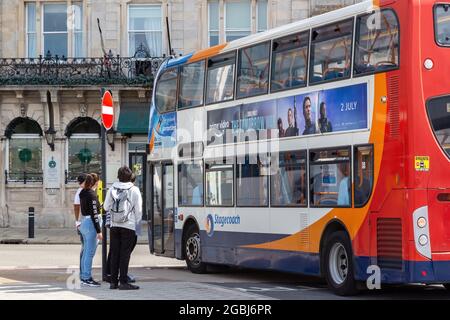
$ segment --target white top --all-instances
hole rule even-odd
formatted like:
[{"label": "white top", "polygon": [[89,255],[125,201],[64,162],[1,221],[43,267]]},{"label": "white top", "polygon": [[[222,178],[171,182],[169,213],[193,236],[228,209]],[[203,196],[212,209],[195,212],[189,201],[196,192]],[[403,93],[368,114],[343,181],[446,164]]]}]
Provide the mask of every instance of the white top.
[{"label": "white top", "polygon": [[74,205],[80,205],[80,192],[84,189],[80,187],[77,191],[74,198]]},{"label": "white top", "polygon": [[142,199],[140,191],[138,187],[134,186],[134,184],[130,182],[125,183],[119,182],[115,182],[112,187],[108,190],[103,207],[105,211],[110,211],[112,207],[113,203],[112,191],[114,188],[123,189],[130,189],[130,196],[129,201],[131,202],[131,206],[134,207],[133,214],[130,214],[128,221],[123,223],[115,223],[111,221],[111,227],[119,227],[126,228],[132,230],[136,232],[136,228],[140,223],[142,219]]}]

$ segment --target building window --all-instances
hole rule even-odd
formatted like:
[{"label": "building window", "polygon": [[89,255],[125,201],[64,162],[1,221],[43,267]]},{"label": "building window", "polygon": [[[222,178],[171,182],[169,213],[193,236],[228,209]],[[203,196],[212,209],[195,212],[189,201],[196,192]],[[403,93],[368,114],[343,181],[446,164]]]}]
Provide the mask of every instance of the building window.
[{"label": "building window", "polygon": [[29,181],[42,181],[42,132],[41,128],[37,122],[29,118],[24,118],[20,117],[13,120],[7,127],[5,134],[9,139],[9,181],[24,181],[25,183]]},{"label": "building window", "polygon": [[134,55],[138,48],[143,47],[154,57],[158,57],[162,56],[162,11],[160,5],[129,5],[128,10],[128,30],[129,52],[130,57]]},{"label": "building window", "polygon": [[91,118],[87,117],[81,117],[73,120],[68,126],[65,134],[68,138],[68,181],[75,181],[81,173],[94,173],[101,174],[101,143],[100,138],[101,128],[98,122]]},{"label": "building window", "polygon": [[251,34],[251,1],[243,0],[245,1],[229,1],[225,2],[225,41],[228,42],[244,37]]},{"label": "building window", "polygon": [[[49,51],[52,56],[58,55],[60,57],[70,55],[80,57],[84,55],[83,40],[83,5],[81,1],[73,1],[69,7],[68,3],[45,3],[27,2],[25,5],[26,23],[26,55],[29,57],[35,57],[40,54],[46,55]],[[69,38],[72,38],[72,47],[69,52]],[[41,28],[38,35],[38,23],[41,23]]]},{"label": "building window", "polygon": [[210,1],[208,4],[208,10],[209,32],[209,46],[214,46],[219,44],[219,2],[217,1]]},{"label": "building window", "polygon": [[26,27],[27,33],[26,37],[27,49],[27,56],[30,57],[35,57],[37,48],[36,45],[37,45],[36,40],[37,40],[36,29],[36,4],[34,3],[27,3],[26,6]]},{"label": "building window", "polygon": [[[212,0],[208,2],[208,42],[209,46],[217,45],[221,42],[229,42],[249,35],[255,31],[259,33],[268,29],[268,0],[258,0],[254,1],[246,0],[223,0],[223,6],[221,6],[222,1]],[[223,26],[220,25],[221,18],[224,22]]]},{"label": "building window", "polygon": [[257,5],[257,32],[262,32],[267,30],[268,28],[268,0],[258,0]]},{"label": "building window", "polygon": [[43,43],[44,53],[50,52],[53,55],[63,56],[68,57],[68,48],[67,9],[66,4],[43,4]]}]

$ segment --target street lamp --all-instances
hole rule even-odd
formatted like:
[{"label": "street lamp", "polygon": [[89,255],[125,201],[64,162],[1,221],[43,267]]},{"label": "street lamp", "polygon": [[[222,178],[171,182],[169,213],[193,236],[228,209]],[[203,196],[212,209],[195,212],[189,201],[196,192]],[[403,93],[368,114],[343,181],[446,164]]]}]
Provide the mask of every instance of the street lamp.
[{"label": "street lamp", "polygon": [[53,151],[55,150],[55,143],[54,145],[55,140],[56,132],[53,128],[54,127],[50,127],[49,129],[45,131],[45,137],[48,145],[50,146],[52,152]]},{"label": "street lamp", "polygon": [[106,137],[107,141],[110,146],[112,151],[114,151],[115,147],[114,140],[116,132],[115,130],[111,128],[106,133]]}]

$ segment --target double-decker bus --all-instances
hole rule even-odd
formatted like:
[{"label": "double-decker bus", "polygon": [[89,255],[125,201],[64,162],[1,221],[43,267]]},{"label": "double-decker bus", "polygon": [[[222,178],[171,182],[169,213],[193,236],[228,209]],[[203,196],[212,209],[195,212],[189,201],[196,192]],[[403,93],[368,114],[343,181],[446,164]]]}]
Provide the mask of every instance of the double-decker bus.
[{"label": "double-decker bus", "polygon": [[150,221],[149,236],[151,253],[185,259],[189,269],[196,273],[206,272],[208,264],[216,264],[291,272],[324,277],[333,291],[342,296],[356,293],[362,282],[377,278],[382,283],[410,283],[441,284],[450,289],[450,2],[427,0],[368,1],[166,61],[162,65],[156,78],[150,115],[147,195]]}]

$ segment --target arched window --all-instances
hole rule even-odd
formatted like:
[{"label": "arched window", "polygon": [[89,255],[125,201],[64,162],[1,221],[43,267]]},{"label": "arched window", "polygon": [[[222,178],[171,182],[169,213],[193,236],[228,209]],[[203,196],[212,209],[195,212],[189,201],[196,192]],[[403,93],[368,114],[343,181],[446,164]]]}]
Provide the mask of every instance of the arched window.
[{"label": "arched window", "polygon": [[33,119],[26,117],[18,117],[10,122],[5,131],[5,135],[9,140],[8,156],[9,178],[10,181],[24,181],[25,183],[28,181],[42,181],[42,137],[43,133],[39,124]]},{"label": "arched window", "polygon": [[100,124],[95,120],[89,117],[80,117],[71,121],[67,127],[65,134],[68,138],[68,181],[75,181],[81,173],[93,173],[101,174],[101,142],[100,138],[101,130]]}]

